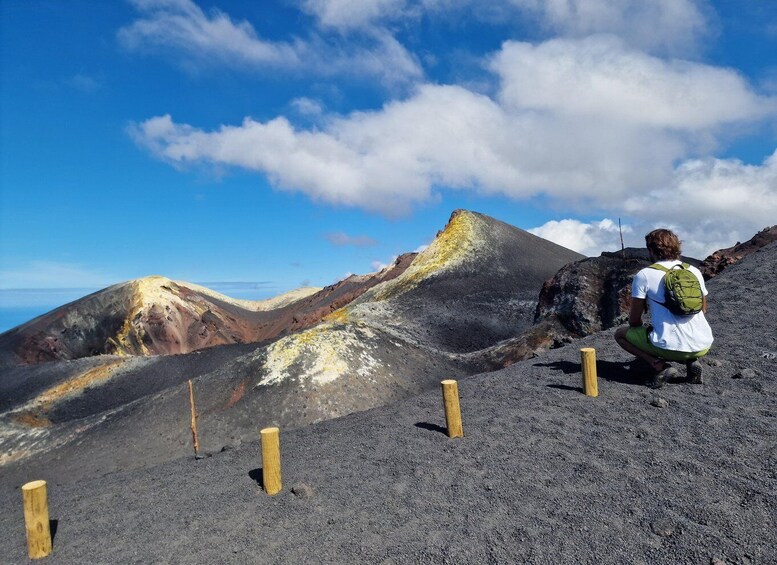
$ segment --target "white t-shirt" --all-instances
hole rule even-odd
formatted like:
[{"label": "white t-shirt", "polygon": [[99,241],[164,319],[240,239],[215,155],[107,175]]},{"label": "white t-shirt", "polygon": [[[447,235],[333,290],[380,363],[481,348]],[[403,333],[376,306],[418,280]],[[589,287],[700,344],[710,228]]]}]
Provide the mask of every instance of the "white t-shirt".
[{"label": "white t-shirt", "polygon": [[[652,343],[658,348],[682,352],[695,352],[704,350],[710,347],[713,342],[712,332],[703,312],[688,316],[675,315],[661,304],[665,301],[663,279],[665,272],[648,267],[641,270],[635,275],[632,285],[632,297],[646,299],[651,315],[653,330],[649,336]],[[690,270],[698,278],[704,296],[708,294],[702,274],[697,268],[690,266]],[[681,263],[678,259],[673,261],[660,261],[656,263],[668,268]]]}]

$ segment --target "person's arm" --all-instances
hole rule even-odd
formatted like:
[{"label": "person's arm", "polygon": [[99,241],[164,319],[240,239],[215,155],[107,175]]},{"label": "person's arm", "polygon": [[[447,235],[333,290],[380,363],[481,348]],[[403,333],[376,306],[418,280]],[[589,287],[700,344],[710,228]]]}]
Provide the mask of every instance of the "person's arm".
[{"label": "person's arm", "polygon": [[629,317],[629,326],[636,327],[642,326],[642,315],[646,310],[646,299],[632,297],[631,301]]},{"label": "person's arm", "polygon": [[707,312],[707,301],[706,296],[703,296],[702,308],[702,312],[706,314]]}]

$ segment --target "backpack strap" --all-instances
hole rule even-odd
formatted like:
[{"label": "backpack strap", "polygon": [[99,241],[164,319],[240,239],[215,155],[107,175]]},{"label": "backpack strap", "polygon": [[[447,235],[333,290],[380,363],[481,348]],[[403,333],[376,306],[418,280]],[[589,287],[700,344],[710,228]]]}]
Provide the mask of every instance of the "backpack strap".
[{"label": "backpack strap", "polygon": [[[657,270],[661,271],[666,274],[670,272],[670,269],[661,265],[657,263],[655,263],[647,267]],[[656,303],[666,307],[666,302],[660,302],[656,300],[648,295],[646,295],[646,300],[651,300]]]},{"label": "backpack strap", "polygon": [[674,265],[669,268],[663,266],[657,263],[650,265],[649,268],[659,270],[665,273],[669,273],[670,271],[679,267],[680,268],[687,270],[690,268],[690,264],[682,262],[678,265]]},{"label": "backpack strap", "polygon": [[657,263],[652,264],[648,267],[654,269],[661,271],[665,273],[667,273],[671,270]]}]

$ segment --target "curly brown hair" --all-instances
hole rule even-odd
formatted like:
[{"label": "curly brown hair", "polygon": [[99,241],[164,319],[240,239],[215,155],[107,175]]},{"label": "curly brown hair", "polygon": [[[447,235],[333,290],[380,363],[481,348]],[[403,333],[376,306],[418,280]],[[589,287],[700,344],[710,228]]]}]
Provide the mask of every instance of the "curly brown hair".
[{"label": "curly brown hair", "polygon": [[648,249],[657,260],[675,260],[680,258],[681,252],[681,242],[675,233],[670,230],[664,229],[657,229],[652,231],[645,236],[646,245]]}]

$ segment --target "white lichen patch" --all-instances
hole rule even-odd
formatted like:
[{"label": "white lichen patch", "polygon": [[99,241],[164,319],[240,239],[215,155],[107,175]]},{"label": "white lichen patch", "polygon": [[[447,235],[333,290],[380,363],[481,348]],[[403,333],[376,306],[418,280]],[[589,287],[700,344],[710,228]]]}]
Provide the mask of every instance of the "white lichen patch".
[{"label": "white lichen patch", "polygon": [[36,451],[36,449],[50,434],[49,428],[33,428],[17,424],[4,417],[0,417],[0,466],[22,458],[27,454]]},{"label": "white lichen patch", "polygon": [[370,328],[353,324],[346,325],[331,323],[326,323],[301,333],[285,337],[268,346],[264,362],[264,375],[256,385],[261,386],[278,384],[291,378],[298,378],[303,385],[307,381],[317,385],[329,383],[347,374],[369,375],[378,365],[378,361],[369,354],[369,350],[375,347],[369,344],[375,333]]},{"label": "white lichen patch", "polygon": [[380,362],[376,359],[367,351],[362,351],[359,356],[359,361],[360,365],[356,371],[359,376],[368,377],[374,374],[380,366]]},{"label": "white lichen patch", "polygon": [[38,453],[45,452],[65,445],[80,437],[83,433],[102,423],[112,414],[124,409],[124,407],[79,421],[77,427],[70,425],[64,425],[57,429],[51,428],[31,427],[13,422],[13,413],[0,414],[0,467],[15,461],[20,461]]}]

